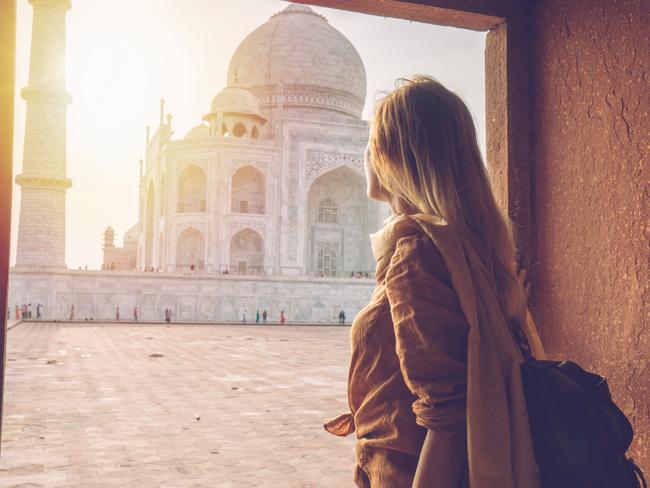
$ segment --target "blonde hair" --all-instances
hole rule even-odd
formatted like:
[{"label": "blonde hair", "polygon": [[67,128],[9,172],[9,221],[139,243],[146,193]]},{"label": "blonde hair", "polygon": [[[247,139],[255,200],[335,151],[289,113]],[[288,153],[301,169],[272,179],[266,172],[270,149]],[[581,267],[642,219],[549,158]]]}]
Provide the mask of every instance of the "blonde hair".
[{"label": "blonde hair", "polygon": [[460,97],[431,77],[419,75],[408,79],[397,79],[395,90],[377,102],[371,127],[369,147],[371,164],[382,187],[420,213],[440,216],[456,229],[463,240],[475,248],[489,276],[493,277],[494,292],[506,318],[525,318],[526,297],[515,271],[516,249],[511,220],[499,210],[490,184],[490,180],[479,149],[476,132],[470,112]]}]

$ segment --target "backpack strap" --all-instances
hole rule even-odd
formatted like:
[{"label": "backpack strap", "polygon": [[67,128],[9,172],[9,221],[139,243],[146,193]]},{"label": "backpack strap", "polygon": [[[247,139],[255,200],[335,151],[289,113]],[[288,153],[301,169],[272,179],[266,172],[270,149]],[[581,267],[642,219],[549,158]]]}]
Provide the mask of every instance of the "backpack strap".
[{"label": "backpack strap", "polygon": [[629,459],[625,459],[628,468],[636,483],[636,486],[640,488],[646,488],[648,486],[642,471],[634,462],[632,458],[627,458]]}]

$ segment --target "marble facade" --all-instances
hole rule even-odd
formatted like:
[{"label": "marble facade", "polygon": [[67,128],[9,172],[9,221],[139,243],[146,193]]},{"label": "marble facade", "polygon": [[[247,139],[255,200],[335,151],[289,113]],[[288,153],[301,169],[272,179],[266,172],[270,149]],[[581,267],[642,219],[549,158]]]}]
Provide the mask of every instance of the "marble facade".
[{"label": "marble facade", "polygon": [[[142,320],[163,320],[165,308],[171,308],[178,321],[238,321],[246,309],[251,318],[257,309],[267,309],[273,321],[283,309],[291,322],[331,322],[343,309],[350,320],[368,301],[375,285],[372,276],[375,264],[367,235],[376,231],[387,216],[387,207],[366,198],[363,156],[368,136],[368,122],[361,117],[366,97],[366,71],[359,54],[347,38],[307,5],[291,4],[245,37],[230,60],[226,86],[214,97],[201,123],[179,138],[161,100],[159,124],[147,136],[145,158],[141,162],[138,222],[124,234],[124,247],[114,247],[112,236],[104,241],[104,271],[66,270],[65,259],[65,190],[69,184],[65,171],[65,150],[58,151],[51,157],[43,157],[41,143],[65,149],[65,105],[69,100],[61,90],[65,85],[64,66],[40,56],[43,34],[54,35],[60,53],[65,51],[65,15],[71,4],[66,0],[33,0],[35,19],[30,80],[56,80],[56,110],[45,115],[46,107],[27,92],[28,116],[37,121],[26,127],[25,173],[17,178],[22,194],[17,266],[10,273],[9,309],[29,303],[43,305],[43,318],[65,321],[74,305],[74,319],[113,320],[117,306],[126,319],[137,306]],[[53,126],[42,127],[37,122],[47,115]],[[48,5],[57,7],[48,18]],[[41,97],[51,93],[43,87]]]}]

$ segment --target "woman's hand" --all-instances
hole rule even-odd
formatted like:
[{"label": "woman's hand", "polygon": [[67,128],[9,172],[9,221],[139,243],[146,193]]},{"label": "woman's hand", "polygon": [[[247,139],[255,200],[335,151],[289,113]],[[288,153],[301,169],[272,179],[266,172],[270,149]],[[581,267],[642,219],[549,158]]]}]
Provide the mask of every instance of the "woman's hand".
[{"label": "woman's hand", "polygon": [[527,280],[527,269],[523,268],[518,272],[517,277],[518,279],[525,291],[527,300],[530,298],[531,285],[530,280]]}]

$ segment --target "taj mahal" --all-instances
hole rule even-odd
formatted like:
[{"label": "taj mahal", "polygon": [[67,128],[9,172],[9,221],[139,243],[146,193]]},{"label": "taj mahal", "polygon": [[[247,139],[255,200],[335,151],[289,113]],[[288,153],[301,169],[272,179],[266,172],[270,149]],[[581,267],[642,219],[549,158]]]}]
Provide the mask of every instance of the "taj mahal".
[{"label": "taj mahal", "polygon": [[179,137],[161,99],[158,126],[146,133],[146,155],[140,163],[139,221],[124,234],[123,245],[116,245],[112,227],[105,229],[102,270],[71,270],[65,265],[65,193],[72,183],[66,173],[66,108],[71,99],[64,87],[65,19],[70,0],[31,0],[34,11],[29,84],[21,93],[27,104],[23,172],[15,178],[22,191],[16,263],[10,274],[9,304],[42,303],[43,318],[112,320],[118,307],[126,315],[137,306],[141,320],[162,320],[166,308],[180,321],[229,321],[266,309],[273,320],[282,310],[290,322],[332,322],[342,309],[350,319],[366,304],[374,287],[374,261],[368,237],[387,216],[387,207],[366,198],[363,157],[368,135],[368,123],[361,118],[366,96],[366,72],[356,48],[321,15],[305,5],[291,4],[250,33],[234,52],[229,65],[226,86],[215,95],[204,114],[197,114],[198,125]]}]

